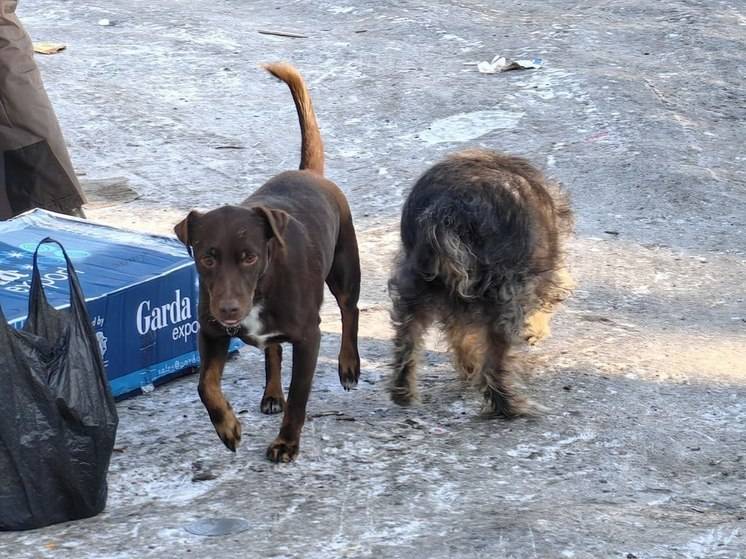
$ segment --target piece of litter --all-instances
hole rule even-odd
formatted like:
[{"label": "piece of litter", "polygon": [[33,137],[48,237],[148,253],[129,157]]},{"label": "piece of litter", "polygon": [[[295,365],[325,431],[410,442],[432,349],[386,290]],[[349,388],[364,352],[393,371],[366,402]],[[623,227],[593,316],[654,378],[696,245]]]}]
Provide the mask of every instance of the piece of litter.
[{"label": "piece of litter", "polygon": [[192,478],[192,482],[197,482],[215,480],[218,476],[210,471],[199,471],[194,474]]},{"label": "piece of litter", "polygon": [[212,519],[206,519],[198,520],[184,526],[184,529],[191,534],[202,536],[221,536],[238,533],[248,530],[250,526],[247,520],[236,518],[214,518]]},{"label": "piece of litter", "polygon": [[125,177],[110,177],[112,178],[94,179],[82,179],[80,183],[86,195],[87,199],[86,208],[102,208],[127,203],[137,199],[140,195],[129,186],[129,179]]},{"label": "piece of litter", "polygon": [[100,26],[112,26],[116,24],[110,20],[106,18],[103,18],[98,20],[97,24]]},{"label": "piece of litter", "polygon": [[312,418],[317,418],[329,416],[343,416],[345,412],[339,411],[334,410],[332,411],[327,411],[321,412],[311,415]]},{"label": "piece of litter", "polygon": [[43,54],[47,55],[54,54],[66,49],[66,45],[62,43],[46,42],[33,42],[33,49],[35,53]]},{"label": "piece of litter", "polygon": [[307,36],[301,34],[290,32],[275,30],[257,30],[258,33],[262,34],[279,36],[283,37],[298,38],[307,38]]},{"label": "piece of litter", "polygon": [[512,61],[503,56],[498,55],[493,58],[491,62],[484,61],[477,63],[477,68],[480,73],[493,74],[495,73],[521,69],[537,69],[543,67],[543,60],[540,58],[534,58],[530,60],[524,59]]}]

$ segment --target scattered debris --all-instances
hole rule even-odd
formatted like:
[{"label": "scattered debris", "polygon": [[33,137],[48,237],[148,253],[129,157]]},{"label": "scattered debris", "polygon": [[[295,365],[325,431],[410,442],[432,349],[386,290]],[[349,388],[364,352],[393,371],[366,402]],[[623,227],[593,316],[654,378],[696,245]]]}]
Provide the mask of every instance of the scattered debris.
[{"label": "scattered debris", "polygon": [[184,526],[184,529],[191,534],[202,536],[221,536],[239,533],[248,530],[250,526],[248,522],[244,519],[236,518],[215,518],[211,519],[206,519],[198,520]]},{"label": "scattered debris", "polygon": [[309,38],[305,35],[296,33],[277,30],[256,30],[261,34],[272,35],[284,37],[297,38]]},{"label": "scattered debris", "polygon": [[585,321],[592,322],[610,323],[614,323],[614,321],[606,317],[601,316],[597,315],[587,314],[579,314],[578,318]]},{"label": "scattered debris", "polygon": [[141,196],[129,186],[129,180],[125,177],[112,177],[101,179],[92,179],[80,180],[81,187],[86,195],[87,200],[86,209],[108,207],[130,202],[139,198]]},{"label": "scattered debris", "polygon": [[192,463],[193,476],[192,477],[192,482],[210,481],[211,480],[217,479],[218,476],[212,472],[209,468],[205,468],[204,464],[200,459]]},{"label": "scattered debris", "polygon": [[210,471],[200,471],[195,473],[192,477],[192,482],[210,481],[211,480],[217,479],[217,475]]},{"label": "scattered debris", "polygon": [[543,60],[539,58],[515,60],[510,60],[505,57],[497,55],[493,58],[491,62],[484,61],[477,63],[477,70],[481,73],[491,74],[513,70],[526,69],[537,69],[543,67]]},{"label": "scattered debris", "polygon": [[333,410],[335,411],[329,411],[321,412],[314,414],[310,415],[311,418],[317,418],[329,416],[345,416],[344,412]]},{"label": "scattered debris", "polygon": [[414,429],[423,429],[423,422],[417,419],[410,418],[406,418],[401,424],[402,425],[410,427]]},{"label": "scattered debris", "polygon": [[66,45],[62,43],[48,42],[33,42],[33,49],[35,53],[49,55],[58,53],[66,49]]}]

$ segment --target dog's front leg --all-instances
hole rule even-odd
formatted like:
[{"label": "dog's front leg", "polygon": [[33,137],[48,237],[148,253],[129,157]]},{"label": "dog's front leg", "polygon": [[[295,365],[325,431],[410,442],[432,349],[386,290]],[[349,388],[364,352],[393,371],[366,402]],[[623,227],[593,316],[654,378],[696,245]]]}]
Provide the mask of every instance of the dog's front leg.
[{"label": "dog's front leg", "polygon": [[297,454],[299,449],[300,434],[305,420],[307,403],[317,362],[320,339],[320,332],[317,326],[299,342],[293,344],[293,353],[292,376],[288,393],[287,404],[279,435],[269,446],[267,450],[267,457],[274,462],[291,462]]},{"label": "dog's front leg", "polygon": [[200,331],[198,342],[200,357],[200,374],[198,390],[201,399],[220,438],[228,449],[235,452],[241,437],[241,426],[232,409],[230,404],[226,399],[221,388],[221,382],[223,371],[227,358],[230,339],[226,336],[218,338],[208,338]]}]

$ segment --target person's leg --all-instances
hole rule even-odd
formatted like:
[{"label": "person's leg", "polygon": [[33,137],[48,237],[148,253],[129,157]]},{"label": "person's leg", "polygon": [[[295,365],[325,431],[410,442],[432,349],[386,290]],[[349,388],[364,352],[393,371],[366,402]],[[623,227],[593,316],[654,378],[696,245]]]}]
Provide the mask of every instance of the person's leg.
[{"label": "person's leg", "polygon": [[33,46],[30,38],[23,28],[16,14],[17,0],[0,0],[0,152],[2,171],[0,175],[0,219],[5,219],[34,207],[39,207],[83,217],[81,206],[86,202],[79,185],[55,114],[43,85],[39,70],[33,58]]}]

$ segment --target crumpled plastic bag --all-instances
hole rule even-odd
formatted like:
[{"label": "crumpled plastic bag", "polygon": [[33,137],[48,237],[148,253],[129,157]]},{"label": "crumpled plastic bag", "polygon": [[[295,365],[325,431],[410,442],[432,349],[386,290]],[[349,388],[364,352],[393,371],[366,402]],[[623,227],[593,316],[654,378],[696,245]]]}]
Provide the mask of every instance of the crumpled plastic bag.
[{"label": "crumpled plastic bag", "polygon": [[[96,515],[104,509],[107,498],[107,475],[118,423],[116,408],[108,383],[98,343],[86,309],[84,297],[72,264],[64,250],[70,293],[70,307],[58,311],[47,302],[39,272],[37,247],[34,257],[28,316],[22,331],[11,328],[0,310],[0,530],[24,530]],[[39,245],[56,241],[46,238]]]}]

